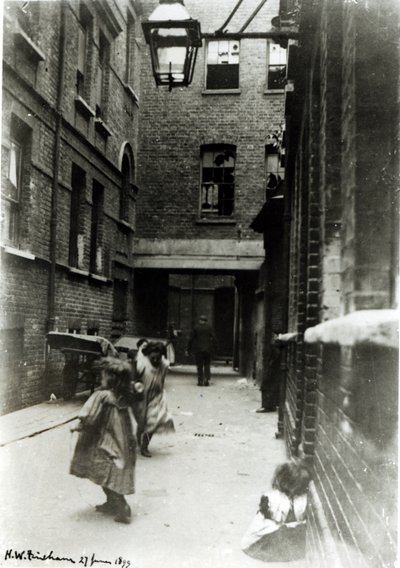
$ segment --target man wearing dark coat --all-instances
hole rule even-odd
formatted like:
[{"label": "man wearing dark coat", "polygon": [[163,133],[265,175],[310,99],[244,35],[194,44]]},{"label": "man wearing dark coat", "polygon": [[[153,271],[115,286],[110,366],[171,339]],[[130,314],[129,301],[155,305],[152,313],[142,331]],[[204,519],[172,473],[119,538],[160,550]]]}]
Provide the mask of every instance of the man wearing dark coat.
[{"label": "man wearing dark coat", "polygon": [[194,354],[197,369],[198,381],[198,386],[209,386],[211,377],[210,370],[211,359],[216,347],[216,340],[214,332],[211,326],[208,324],[206,315],[200,316],[198,324],[194,326],[188,343],[187,350],[188,354]]}]

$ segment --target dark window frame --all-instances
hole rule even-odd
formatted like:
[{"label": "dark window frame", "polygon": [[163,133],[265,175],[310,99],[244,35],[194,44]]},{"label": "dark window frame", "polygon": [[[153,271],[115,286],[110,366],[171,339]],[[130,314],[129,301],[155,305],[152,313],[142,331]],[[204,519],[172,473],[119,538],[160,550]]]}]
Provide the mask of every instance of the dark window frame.
[{"label": "dark window frame", "polygon": [[[199,205],[201,218],[232,218],[235,210],[235,180],[236,158],[236,146],[229,144],[214,144],[210,145],[203,145],[200,151],[201,169],[200,192],[200,203]],[[227,166],[232,158],[233,165]],[[206,165],[209,163],[214,165]]]},{"label": "dark window frame", "polygon": [[104,271],[104,267],[103,262],[98,263],[98,252],[102,249],[103,239],[104,207],[104,186],[96,180],[93,180],[92,189],[92,215],[91,222],[90,245],[90,272],[94,274],[102,274]]},{"label": "dark window frame", "polygon": [[[206,67],[206,90],[239,90],[240,84],[240,40],[210,40],[207,44]],[[233,62],[236,57],[237,54],[237,63]]]},{"label": "dark window frame", "polygon": [[[284,90],[286,83],[286,72],[287,68],[286,55],[286,49],[282,48],[276,43],[272,41],[268,41],[267,50],[267,91],[280,91]],[[285,63],[271,63],[271,56],[273,47],[279,49],[278,58],[279,60],[282,53],[280,52],[285,51]]]},{"label": "dark window frame", "polygon": [[95,107],[96,113],[96,118],[104,119],[106,118],[108,99],[108,91],[109,79],[108,75],[110,62],[110,49],[111,47],[107,37],[103,31],[99,28],[98,60],[96,70],[96,103]]},{"label": "dark window frame", "polygon": [[[91,80],[90,73],[90,67],[89,62],[91,57],[92,47],[93,17],[84,2],[80,0],[79,6],[78,35],[78,57],[76,75],[76,94],[86,100],[90,100],[90,84]],[[81,46],[82,36],[84,39],[84,47]],[[81,53],[81,48],[83,49],[83,53]]]},{"label": "dark window frame", "polygon": [[71,181],[71,185],[72,189],[71,194],[70,217],[69,240],[69,265],[76,268],[80,268],[79,264],[79,253],[78,248],[79,244],[79,235],[84,235],[84,211],[83,209],[85,201],[86,181],[86,172],[75,164],[72,164]]},{"label": "dark window frame", "polygon": [[125,80],[126,84],[134,88],[134,78],[137,55],[136,44],[136,20],[128,10],[127,20],[126,35],[126,59]]},{"label": "dark window frame", "polygon": [[[2,200],[1,239],[4,243],[15,247],[19,247],[21,242],[21,234],[23,227],[23,210],[24,192],[29,190],[29,185],[31,162],[30,158],[32,142],[32,129],[22,120],[17,116],[13,114],[11,118],[10,127],[10,133],[8,144],[2,143],[2,159],[1,194]],[[16,164],[15,180],[16,184],[10,179],[10,173],[12,150],[13,146],[18,147],[19,155]]]},{"label": "dark window frame", "polygon": [[[281,152],[279,147],[271,143],[265,146],[265,176],[266,198],[276,195],[280,190],[285,177],[285,173],[284,156]],[[271,166],[268,156],[276,158],[276,165]]]}]

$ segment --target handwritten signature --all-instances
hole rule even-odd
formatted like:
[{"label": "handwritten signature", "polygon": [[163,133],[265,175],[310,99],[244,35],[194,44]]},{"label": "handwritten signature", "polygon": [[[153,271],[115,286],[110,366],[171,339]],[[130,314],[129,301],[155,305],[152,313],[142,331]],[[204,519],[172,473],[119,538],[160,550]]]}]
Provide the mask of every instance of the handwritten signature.
[{"label": "handwritten signature", "polygon": [[33,552],[31,549],[23,550],[7,549],[5,553],[4,560],[19,560],[30,561],[34,560],[47,561],[51,560],[57,562],[68,562],[72,564],[79,564],[87,567],[91,567],[97,564],[113,565],[122,568],[129,568],[132,566],[130,561],[118,556],[114,561],[104,560],[97,558],[94,553],[90,556],[81,556],[79,560],[69,557],[61,557],[56,555],[52,549],[47,555],[37,551]]}]

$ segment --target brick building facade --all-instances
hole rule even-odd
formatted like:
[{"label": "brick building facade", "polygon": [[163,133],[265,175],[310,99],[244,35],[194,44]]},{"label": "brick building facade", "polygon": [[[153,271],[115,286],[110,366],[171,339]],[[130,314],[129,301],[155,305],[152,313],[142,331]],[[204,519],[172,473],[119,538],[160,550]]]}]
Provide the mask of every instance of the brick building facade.
[{"label": "brick building facade", "polygon": [[281,416],[289,455],[305,456],[314,472],[307,530],[309,566],[392,566],[396,556],[396,525],[398,374],[398,196],[399,109],[398,96],[399,74],[399,8],[396,2],[303,1],[299,2],[281,1],[280,25],[299,33],[298,41],[289,41],[288,82],[286,98],[286,178],[283,239],[284,255],[287,260],[287,327],[282,335],[286,389],[281,405]]},{"label": "brick building facade", "polygon": [[[192,275],[204,279],[204,274],[235,277],[236,295],[236,310],[230,319],[234,321],[237,337],[235,359],[241,372],[250,377],[254,372],[256,335],[254,331],[258,324],[257,303],[261,305],[258,291],[257,274],[263,259],[262,237],[250,229],[250,224],[265,200],[267,180],[270,174],[283,176],[283,169],[277,161],[272,136],[282,128],[284,95],[282,79],[286,63],[284,51],[273,41],[259,38],[220,40],[213,39],[212,34],[221,26],[235,6],[235,0],[205,1],[186,0],[185,5],[192,18],[199,20],[205,39],[198,53],[192,84],[187,88],[176,88],[170,93],[167,88],[156,88],[150,72],[150,57],[144,57],[141,90],[140,148],[138,162],[140,192],[138,199],[137,238],[135,242],[135,266],[143,271],[143,278],[155,286],[151,271]],[[278,14],[278,2],[272,1],[265,5],[246,31],[261,32],[272,29],[271,19]],[[239,31],[259,3],[255,0],[248,0],[240,7],[228,27],[232,34]],[[156,302],[168,296],[167,278],[154,287],[152,295]],[[187,312],[180,328],[191,329],[198,309]],[[210,321],[216,324],[222,313],[210,312]],[[149,2],[144,19],[158,3]],[[160,322],[160,328],[165,329],[168,322]]]},{"label": "brick building facade", "polygon": [[42,400],[52,392],[60,394],[60,374],[52,364],[45,370],[45,334],[50,329],[97,332],[109,338],[128,331],[132,325],[133,307],[130,291],[133,285],[131,246],[135,223],[136,177],[140,75],[140,12],[138,3],[130,0],[114,2],[83,2],[62,0],[54,2],[4,2],[2,182],[2,280],[1,351],[3,376],[0,396],[4,412]]}]

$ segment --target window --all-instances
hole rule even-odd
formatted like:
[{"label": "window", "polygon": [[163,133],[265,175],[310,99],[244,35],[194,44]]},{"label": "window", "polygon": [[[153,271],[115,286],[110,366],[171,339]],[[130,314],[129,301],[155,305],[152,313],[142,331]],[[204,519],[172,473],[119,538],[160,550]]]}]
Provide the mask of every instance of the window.
[{"label": "window", "polygon": [[209,41],[207,51],[207,69],[206,88],[211,90],[222,89],[239,89],[239,41],[233,40],[224,40],[222,41]]},{"label": "window", "polygon": [[93,181],[92,196],[92,211],[91,234],[90,261],[90,272],[99,274],[103,271],[102,252],[103,210],[104,206],[104,187],[95,180]]},{"label": "window", "polygon": [[124,155],[122,162],[122,185],[120,193],[120,219],[121,219],[127,222],[129,221],[129,194],[130,184],[131,170],[130,161],[127,155]]},{"label": "window", "polygon": [[88,76],[88,71],[87,67],[89,46],[90,30],[91,17],[89,12],[83,2],[80,2],[79,9],[78,49],[77,77],[76,88],[77,94],[84,98],[89,98],[87,90],[90,82]]},{"label": "window", "polygon": [[103,33],[99,30],[99,42],[98,61],[96,83],[96,118],[104,118],[104,114],[106,102],[107,86],[107,70],[109,62],[109,44]]},{"label": "window", "polygon": [[267,87],[268,90],[284,89],[286,80],[286,50],[282,48],[277,44],[270,42],[268,44],[268,64]]},{"label": "window", "polygon": [[1,211],[1,234],[2,242],[17,246],[19,244],[21,213],[21,196],[25,181],[29,178],[30,161],[29,157],[31,142],[31,129],[17,117],[13,116],[10,129],[10,138],[8,143],[2,145],[2,175],[1,192],[2,196]]},{"label": "window", "polygon": [[70,228],[69,251],[69,266],[76,267],[82,266],[83,254],[83,234],[84,230],[83,223],[83,209],[85,193],[86,179],[85,181],[86,176],[84,171],[74,164],[73,163],[72,168],[71,187],[72,185],[70,213]]},{"label": "window", "polygon": [[9,149],[3,146],[2,151],[2,162],[3,160],[2,170],[7,172],[7,179],[2,188],[2,241],[7,243],[17,244],[18,236],[18,225],[19,217],[18,213],[21,187],[21,175],[22,149],[21,145],[11,139]]},{"label": "window", "polygon": [[230,145],[218,145],[214,146],[203,146],[201,154],[202,167],[201,172],[201,201],[200,206],[201,216],[205,217],[214,216],[232,216],[234,209],[235,167],[236,151],[235,147]]},{"label": "window", "polygon": [[284,157],[280,152],[279,147],[273,144],[266,145],[265,166],[266,192],[266,197],[270,197],[278,193],[285,175],[284,162]]},{"label": "window", "polygon": [[133,86],[134,84],[134,70],[136,50],[135,25],[135,21],[128,11],[127,35],[126,54],[126,75],[125,79],[127,84]]}]

